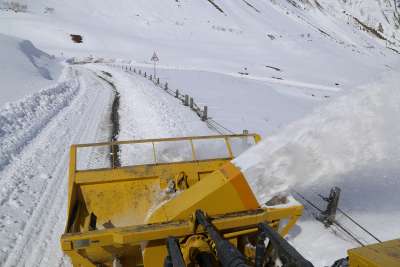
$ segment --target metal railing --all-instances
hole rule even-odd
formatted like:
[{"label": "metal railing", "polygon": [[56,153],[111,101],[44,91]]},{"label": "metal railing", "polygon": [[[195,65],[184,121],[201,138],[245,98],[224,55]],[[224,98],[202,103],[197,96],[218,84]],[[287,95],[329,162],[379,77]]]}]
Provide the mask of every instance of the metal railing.
[{"label": "metal railing", "polygon": [[[74,170],[113,168],[141,165],[148,165],[185,162],[192,162],[204,160],[219,159],[231,159],[239,155],[239,154],[260,141],[260,136],[256,134],[234,134],[230,135],[196,136],[172,138],[133,140],[71,145],[71,162],[75,163]],[[101,166],[87,167],[85,162],[81,162],[80,153],[83,150],[88,150],[87,154],[96,155]],[[121,166],[117,166],[113,163],[116,162],[116,157],[120,157]],[[81,168],[82,164],[86,167]]]}]

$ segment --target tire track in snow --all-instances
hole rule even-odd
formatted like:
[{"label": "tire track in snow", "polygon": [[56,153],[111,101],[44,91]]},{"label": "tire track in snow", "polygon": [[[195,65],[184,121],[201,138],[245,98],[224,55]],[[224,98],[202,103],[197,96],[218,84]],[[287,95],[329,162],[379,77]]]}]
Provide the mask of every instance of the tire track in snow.
[{"label": "tire track in snow", "polygon": [[[44,229],[52,229],[52,231],[42,233],[39,237],[39,242],[40,246],[36,246],[27,262],[32,266],[58,266],[68,264],[69,266],[69,260],[63,256],[61,248],[57,247],[54,251],[47,243],[52,244],[59,244],[60,235],[64,230],[66,219],[66,212],[60,215],[59,210],[67,211],[67,197],[68,189],[65,181],[65,186],[61,186],[62,191],[61,194],[66,197],[56,199],[59,203],[55,204],[51,210],[50,221],[46,222]],[[77,140],[73,143],[80,143],[85,142],[85,140],[101,141],[110,140],[111,125],[109,120],[109,116],[112,103],[113,96],[111,87],[99,80],[95,84],[101,85],[103,93],[99,92],[93,102],[90,109],[86,113],[88,116],[87,120],[82,120],[81,127],[76,127],[82,129],[83,136],[77,136]],[[92,155],[88,153],[87,157],[81,160],[90,164],[90,159]],[[62,176],[66,176],[68,171],[67,168],[62,168]],[[93,120],[92,114],[99,114],[98,120]],[[93,138],[93,132],[89,129],[93,129],[97,132],[95,138]],[[90,74],[92,80],[97,79],[94,75]],[[67,164],[69,161],[69,152],[66,159]],[[53,258],[55,255],[60,255],[57,257]],[[52,260],[56,260],[56,262],[52,262]],[[99,86],[95,86],[99,89]],[[107,127],[101,127],[105,125]]]},{"label": "tire track in snow", "polygon": [[[33,142],[20,160],[13,164],[14,173],[6,177],[20,179],[20,183],[15,184],[18,192],[14,195],[24,209],[24,197],[31,195],[32,191],[30,191],[33,181],[24,182],[30,176],[32,180],[40,179],[41,171],[47,171],[52,180],[48,183],[44,182],[40,192],[32,195],[30,200],[32,204],[27,213],[22,215],[16,212],[13,219],[20,227],[3,227],[0,232],[0,237],[9,232],[16,232],[15,238],[10,240],[3,260],[4,266],[53,266],[58,262],[63,264],[62,253],[59,244],[59,239],[65,224],[67,195],[67,173],[69,154],[69,143],[92,141],[95,136],[99,137],[99,124],[107,108],[112,94],[111,90],[105,90],[105,85],[99,81],[94,74],[80,70],[81,76],[80,81],[82,90],[69,108],[54,118],[50,123]],[[26,222],[18,221],[26,218]]]}]

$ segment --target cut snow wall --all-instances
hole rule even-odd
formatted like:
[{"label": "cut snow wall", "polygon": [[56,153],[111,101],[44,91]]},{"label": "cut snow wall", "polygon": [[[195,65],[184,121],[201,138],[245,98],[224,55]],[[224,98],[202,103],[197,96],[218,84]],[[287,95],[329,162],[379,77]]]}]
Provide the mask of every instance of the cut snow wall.
[{"label": "cut snow wall", "polygon": [[55,87],[46,89],[26,97],[20,101],[8,103],[0,110],[0,170],[4,168],[43,128],[50,120],[64,108],[69,105],[78,91],[79,87],[77,80],[70,81],[61,83]]}]

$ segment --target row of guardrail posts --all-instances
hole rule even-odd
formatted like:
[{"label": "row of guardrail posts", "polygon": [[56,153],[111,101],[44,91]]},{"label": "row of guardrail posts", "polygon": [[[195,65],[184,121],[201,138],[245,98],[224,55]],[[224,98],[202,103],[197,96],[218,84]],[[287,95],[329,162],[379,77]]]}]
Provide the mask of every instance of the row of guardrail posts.
[{"label": "row of guardrail posts", "polygon": [[[208,116],[208,107],[204,106],[202,110],[195,102],[193,97],[191,97],[187,94],[181,94],[181,93],[178,88],[174,91],[169,88],[168,81],[167,83],[166,81],[164,85],[160,84],[160,78],[158,77],[153,77],[153,75],[148,75],[146,71],[144,72],[143,72],[139,69],[133,68],[133,72],[144,77],[149,79],[150,80],[156,85],[163,89],[169,94],[173,96],[182,102],[183,105],[188,107],[194,111],[200,118],[202,121],[206,121],[209,119]],[[122,70],[128,71],[132,71],[132,67],[131,66],[127,66],[121,65]],[[113,64],[109,64],[113,67],[118,67],[120,66]]]}]

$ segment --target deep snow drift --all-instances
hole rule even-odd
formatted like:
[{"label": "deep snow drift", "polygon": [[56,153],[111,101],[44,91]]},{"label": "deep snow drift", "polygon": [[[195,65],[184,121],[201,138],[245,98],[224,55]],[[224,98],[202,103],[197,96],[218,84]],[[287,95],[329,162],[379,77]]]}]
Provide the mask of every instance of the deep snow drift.
[{"label": "deep snow drift", "polygon": [[0,107],[4,105],[6,102],[15,101],[27,95],[35,92],[57,82],[59,76],[62,68],[55,58],[36,48],[30,41],[20,39],[6,35],[0,34],[0,42],[1,46],[0,53],[0,61],[2,65],[2,68],[0,72],[1,88]]}]

